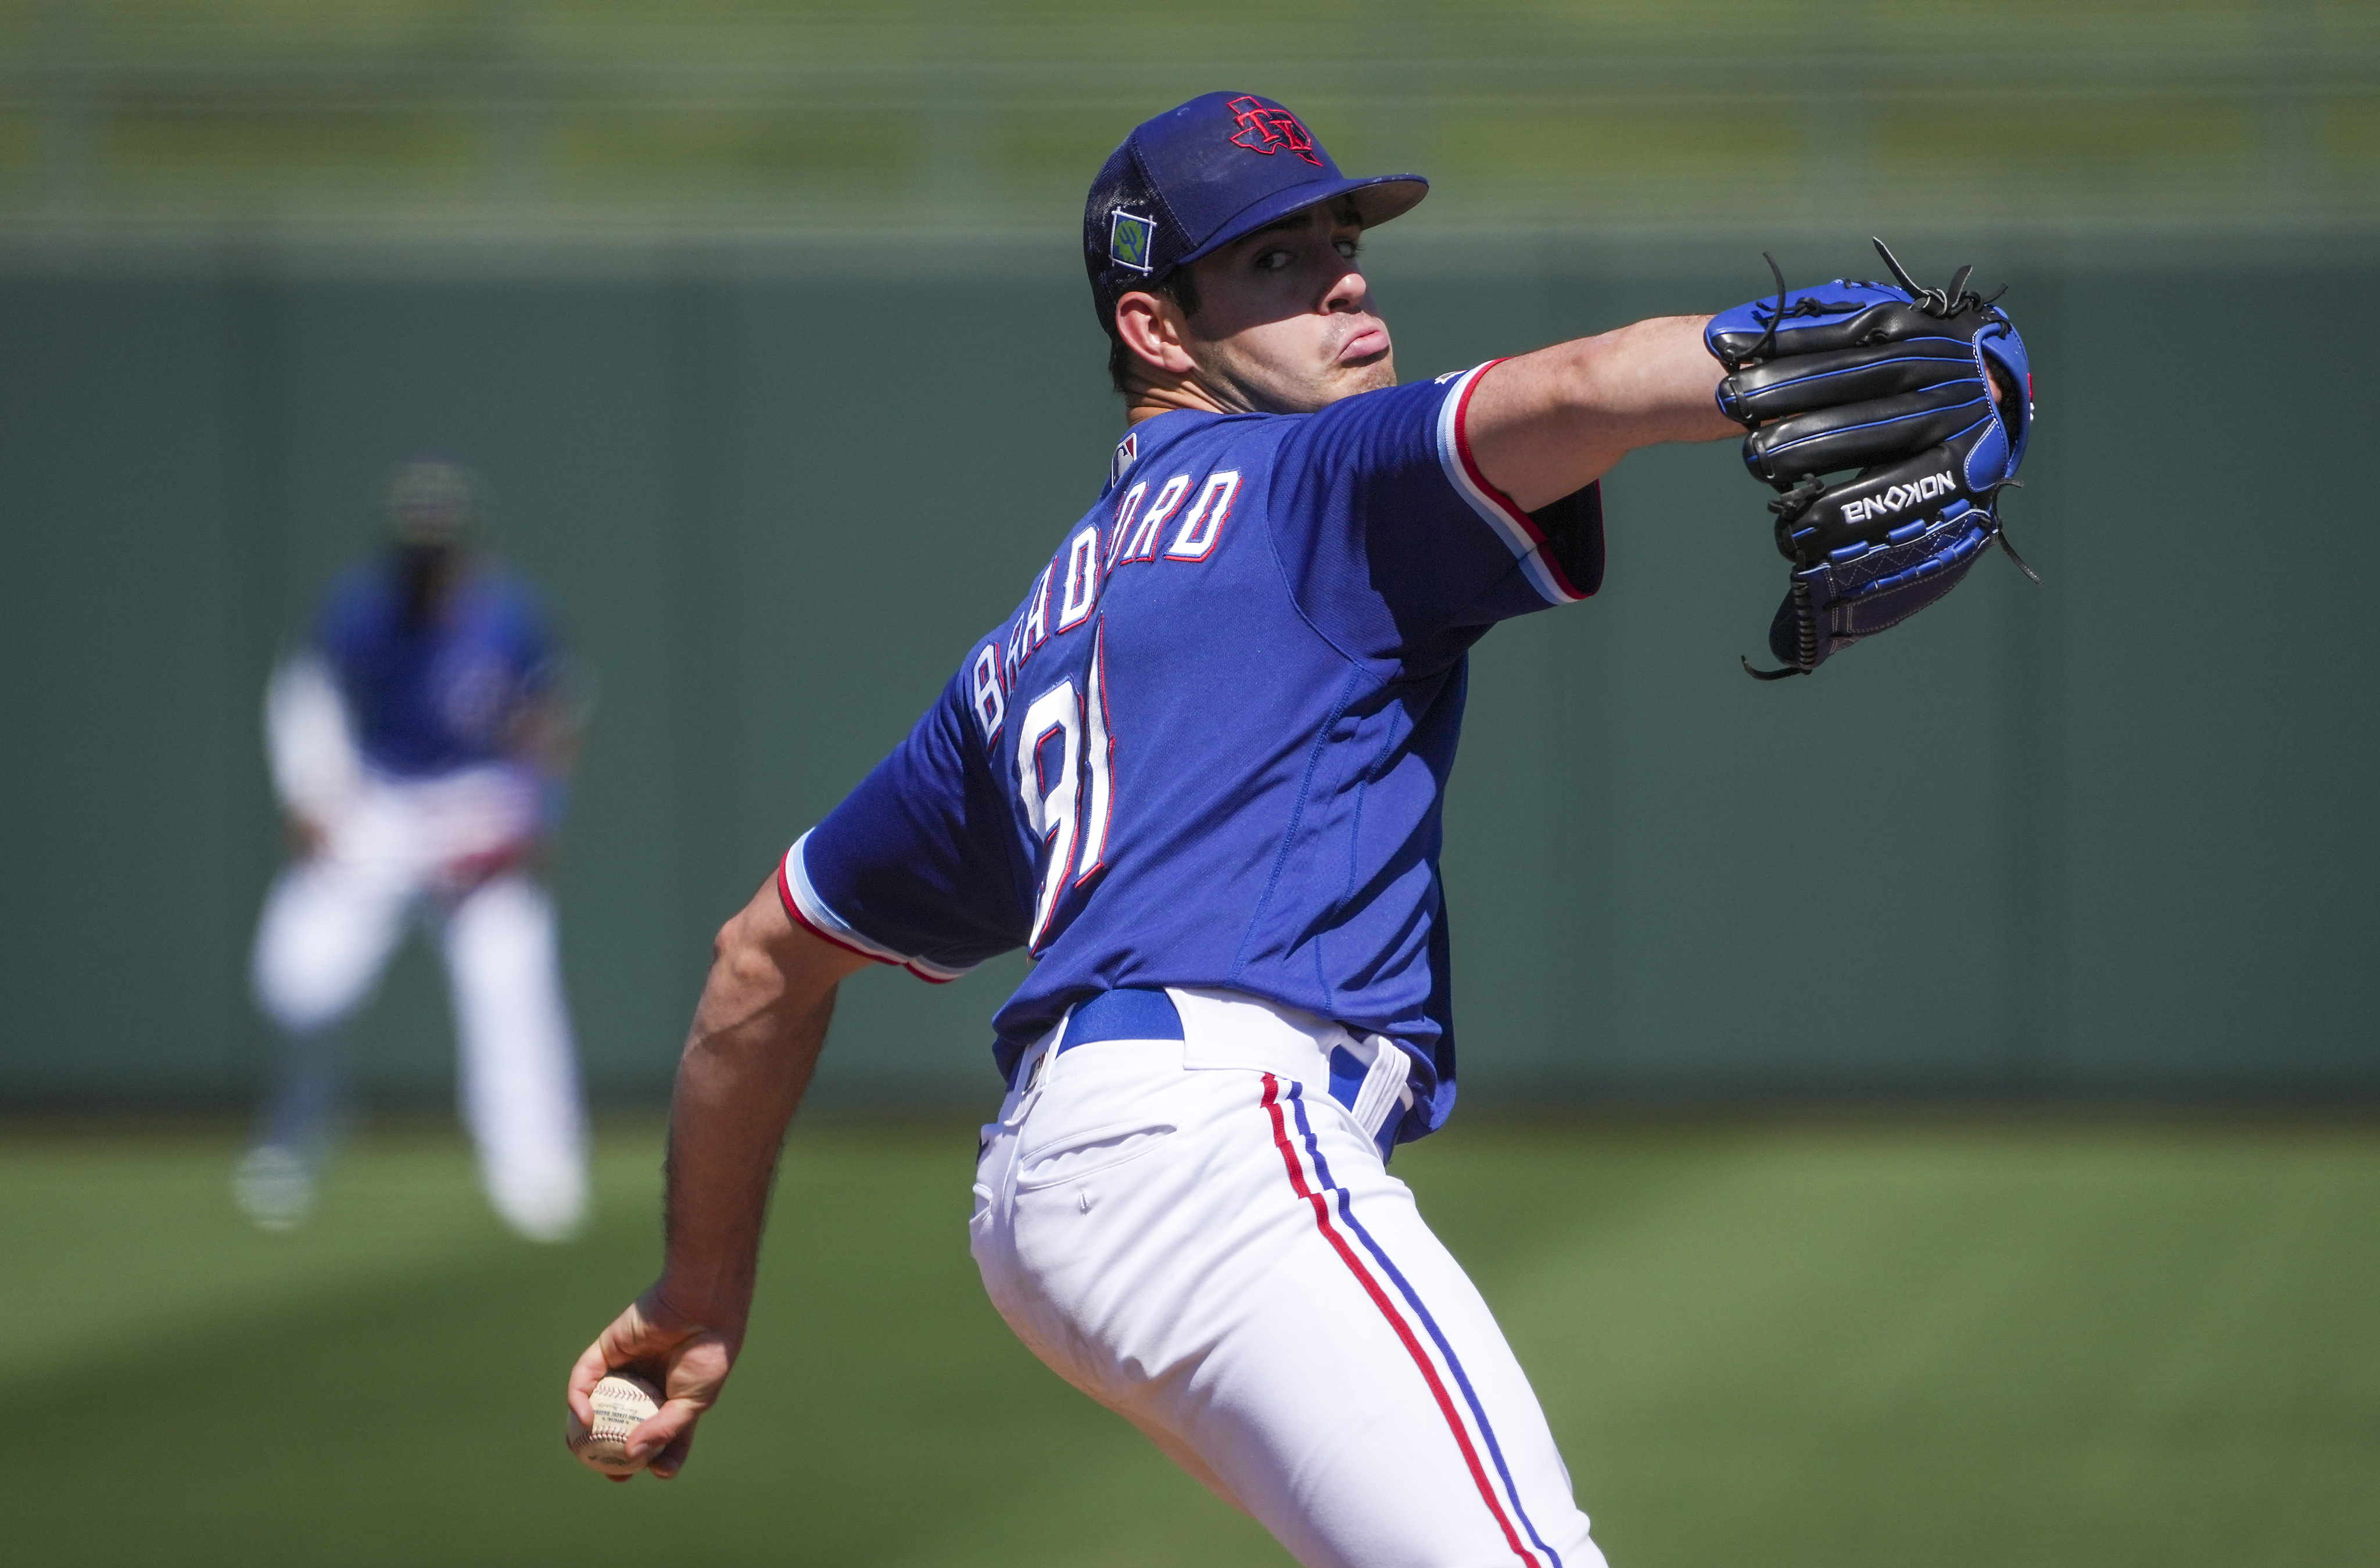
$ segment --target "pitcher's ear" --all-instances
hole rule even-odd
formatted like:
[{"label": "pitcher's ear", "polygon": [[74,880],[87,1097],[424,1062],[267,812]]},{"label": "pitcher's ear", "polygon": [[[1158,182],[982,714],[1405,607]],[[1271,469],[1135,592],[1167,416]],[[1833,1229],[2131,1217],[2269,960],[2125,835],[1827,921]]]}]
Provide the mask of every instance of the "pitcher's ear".
[{"label": "pitcher's ear", "polygon": [[1122,296],[1115,306],[1116,334],[1130,355],[1153,369],[1173,375],[1185,374],[1196,367],[1184,346],[1186,328],[1179,307],[1152,292],[1135,290]]}]

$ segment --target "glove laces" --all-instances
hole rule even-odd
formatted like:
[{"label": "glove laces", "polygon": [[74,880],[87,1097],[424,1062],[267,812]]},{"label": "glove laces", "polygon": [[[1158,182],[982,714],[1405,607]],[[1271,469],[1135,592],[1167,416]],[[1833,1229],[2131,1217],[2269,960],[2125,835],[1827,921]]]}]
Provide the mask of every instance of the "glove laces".
[{"label": "glove laces", "polygon": [[1872,242],[1901,287],[1911,295],[1913,306],[1926,314],[1943,319],[1992,305],[2006,290],[2006,284],[1988,296],[1981,296],[1964,287],[1974,268],[1973,262],[1960,266],[1947,288],[1936,289],[1921,288],[1880,237],[1872,237]]},{"label": "glove laces", "polygon": [[[1770,268],[1779,290],[1777,304],[1769,309],[1763,336],[1745,356],[1725,362],[1731,373],[1744,365],[1763,360],[1774,346],[1779,327],[1786,320],[1802,316],[1822,316],[1855,310],[1861,308],[1854,303],[1824,301],[1814,296],[1806,296],[1788,306],[1786,302],[1789,291],[1779,265],[1770,252],[1763,251],[1763,257]],[[1760,313],[1755,304],[1755,314],[1756,320]]]}]

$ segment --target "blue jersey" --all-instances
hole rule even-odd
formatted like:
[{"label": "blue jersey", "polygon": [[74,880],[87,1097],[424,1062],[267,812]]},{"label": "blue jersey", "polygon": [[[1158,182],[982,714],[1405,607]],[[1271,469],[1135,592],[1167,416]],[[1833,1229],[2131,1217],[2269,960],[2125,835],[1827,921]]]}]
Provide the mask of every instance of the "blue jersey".
[{"label": "blue jersey", "polygon": [[1020,945],[1038,962],[995,1020],[1002,1070],[1087,996],[1119,986],[1228,988],[1390,1037],[1417,1061],[1416,1100],[1398,1136],[1430,1131],[1451,1107],[1454,1070],[1447,923],[1439,873],[1441,803],[1462,723],[1467,650],[1497,621],[1585,596],[1600,580],[1601,529],[1593,489],[1530,517],[1485,482],[1462,436],[1476,371],[1355,396],[1302,416],[1166,414],[1140,423],[1118,450],[1108,488],[1038,575],[1014,615],[980,641],[907,739],[785,857],[780,888],[795,916],[827,938],[938,981]]},{"label": "blue jersey", "polygon": [[316,642],[347,705],[359,750],[373,768],[407,779],[431,776],[505,758],[515,721],[524,703],[541,692],[551,676],[551,650],[539,603],[525,582],[488,566],[464,566],[426,625],[407,625],[403,585],[395,563],[384,557],[353,568],[334,586],[319,622]]}]

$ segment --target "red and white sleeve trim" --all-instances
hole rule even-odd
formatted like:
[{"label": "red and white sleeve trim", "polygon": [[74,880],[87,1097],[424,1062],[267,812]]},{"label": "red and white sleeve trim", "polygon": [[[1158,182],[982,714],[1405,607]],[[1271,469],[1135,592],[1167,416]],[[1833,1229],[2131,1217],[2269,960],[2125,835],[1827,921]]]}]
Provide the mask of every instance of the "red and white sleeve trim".
[{"label": "red and white sleeve trim", "polygon": [[1545,536],[1526,513],[1484,478],[1470,449],[1464,427],[1469,402],[1484,373],[1500,361],[1491,360],[1451,380],[1441,404],[1438,422],[1439,455],[1449,481],[1507,545],[1537,592],[1550,603],[1572,603],[1587,597],[1574,586],[1557,559],[1545,549]]},{"label": "red and white sleeve trim", "polygon": [[904,954],[863,935],[834,913],[819,895],[808,878],[801,853],[809,835],[807,832],[788,849],[780,865],[777,880],[778,891],[790,917],[828,942],[879,962],[898,966],[930,983],[947,983],[968,972],[934,964],[923,958]]}]

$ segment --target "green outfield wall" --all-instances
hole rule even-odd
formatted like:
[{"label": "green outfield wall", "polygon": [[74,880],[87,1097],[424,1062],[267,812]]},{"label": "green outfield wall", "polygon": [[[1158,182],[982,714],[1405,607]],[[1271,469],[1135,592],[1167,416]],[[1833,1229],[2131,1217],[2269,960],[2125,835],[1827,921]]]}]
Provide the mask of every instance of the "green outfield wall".
[{"label": "green outfield wall", "polygon": [[[492,486],[495,547],[541,582],[600,697],[557,869],[569,980],[591,1080],[613,1098],[662,1090],[718,923],[907,725],[1099,489],[1119,419],[1079,279],[1063,251],[966,269],[721,251],[603,266],[299,266],[239,256],[0,270],[0,1105],[233,1100],[251,1091],[271,1045],[245,994],[245,951],[278,847],[260,748],[261,682],[330,573],[370,543],[386,468],[426,448],[467,455]],[[1783,579],[1757,490],[1725,446],[1640,454],[1609,480],[1610,578],[1597,600],[1501,628],[1479,648],[1446,835],[1464,1084],[1479,1095],[1648,1098],[1899,1093],[2302,1098],[2380,1092],[2373,583],[2380,577],[2364,367],[2338,334],[2380,278],[2371,262],[2270,257],[2178,265],[2043,247],[1985,257],[2035,348],[2041,432],[2009,527],[2047,586],[1991,557],[1939,608],[1799,683],[1746,680]],[[1762,286],[1757,258],[1676,266],[1651,250],[1402,264],[1384,236],[1374,269],[1411,377],[1645,315],[1729,305]],[[824,1082],[842,1097],[961,1100],[992,1093],[986,1021],[1021,968],[1006,961],[947,988],[874,972],[848,986]],[[416,942],[355,1039],[362,1078],[387,1098],[441,1093],[452,1068],[439,977]],[[1796,270],[1871,270],[1852,245]]]}]

